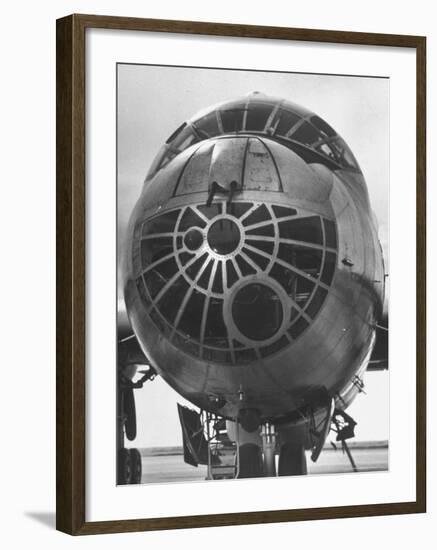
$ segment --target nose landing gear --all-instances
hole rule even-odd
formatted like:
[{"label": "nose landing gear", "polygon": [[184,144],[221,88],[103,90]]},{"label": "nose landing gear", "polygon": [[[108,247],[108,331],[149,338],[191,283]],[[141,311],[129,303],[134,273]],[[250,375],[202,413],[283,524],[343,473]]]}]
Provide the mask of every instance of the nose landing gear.
[{"label": "nose landing gear", "polygon": [[276,476],[276,465],[275,461],[277,442],[277,434],[273,425],[267,422],[262,425],[261,430],[261,436],[263,452],[263,457],[264,475],[268,477]]},{"label": "nose landing gear", "polygon": [[[271,423],[265,422],[261,428],[261,434],[263,453],[263,457],[264,475],[268,477],[277,476],[284,476],[307,475],[307,468],[304,444],[292,441],[287,441],[281,444],[279,450],[277,454],[278,443],[278,435],[275,430],[275,428]],[[276,469],[276,455],[279,454],[278,467]]]},{"label": "nose landing gear", "polygon": [[138,448],[125,448],[125,438],[129,441],[133,441],[136,437],[137,432],[136,411],[134,394],[134,390],[142,388],[145,382],[153,379],[156,375],[155,370],[149,365],[147,369],[139,372],[142,376],[135,382],[124,373],[128,370],[135,373],[137,369],[124,369],[120,368],[118,381],[117,402],[117,485],[136,484],[141,483],[142,473],[142,458]]}]

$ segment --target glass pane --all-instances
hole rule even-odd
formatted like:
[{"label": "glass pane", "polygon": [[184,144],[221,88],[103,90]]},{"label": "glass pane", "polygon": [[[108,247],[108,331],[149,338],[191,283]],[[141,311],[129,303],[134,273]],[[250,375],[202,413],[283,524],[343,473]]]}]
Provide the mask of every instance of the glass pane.
[{"label": "glass pane", "polygon": [[247,285],[237,292],[232,305],[232,312],[235,324],[242,334],[251,339],[259,341],[267,339],[271,337],[278,331],[281,326],[283,318],[283,314],[282,305],[278,296],[271,288],[265,285],[256,283],[252,283]]},{"label": "glass pane", "polygon": [[225,133],[238,132],[242,130],[243,126],[243,120],[244,114],[246,110],[245,103],[240,104],[228,109],[220,111],[222,122],[223,129]]},{"label": "glass pane", "polygon": [[212,288],[212,291],[218,293],[222,293],[223,291],[222,269],[221,263],[219,263],[217,267],[216,271]]},{"label": "glass pane", "polygon": [[173,245],[172,238],[170,237],[168,238],[156,238],[144,240],[141,241],[141,262],[143,269],[158,260],[172,253],[173,251]]},{"label": "glass pane", "polygon": [[194,280],[204,263],[209,254],[205,253],[192,264],[187,268],[186,272],[189,277]]},{"label": "glass pane", "polygon": [[244,226],[256,224],[265,221],[272,219],[271,218],[270,214],[264,203],[257,208],[247,217],[242,222]]},{"label": "glass pane", "polygon": [[171,149],[178,152],[182,152],[183,151],[193,144],[200,141],[200,140],[196,135],[191,127],[187,125],[187,127],[183,129],[171,143]]},{"label": "glass pane", "polygon": [[198,285],[206,290],[208,289],[209,283],[212,267],[214,263],[211,259],[209,263],[203,272],[198,282],[197,283]]},{"label": "glass pane", "polygon": [[322,287],[318,287],[309,305],[306,310],[306,312],[310,317],[314,318],[322,306],[324,302],[327,295],[327,291]]},{"label": "glass pane", "polygon": [[186,122],[185,122],[179,126],[170,136],[166,141],[166,144],[170,144],[183,130],[186,126]]},{"label": "glass pane", "polygon": [[228,346],[227,330],[223,318],[223,300],[214,298],[211,298],[210,301],[207,316],[204,339],[204,345],[215,347],[227,348]]},{"label": "glass pane", "polygon": [[277,218],[292,216],[297,214],[297,211],[293,208],[276,205],[273,205],[273,210]]},{"label": "glass pane", "polygon": [[229,288],[238,280],[238,276],[233,264],[231,260],[226,261],[227,282],[228,289]]},{"label": "glass pane", "polygon": [[336,248],[337,246],[337,240],[336,227],[334,222],[330,220],[324,219],[323,222],[324,222],[325,234],[325,245],[328,247],[332,248]]},{"label": "glass pane", "polygon": [[323,236],[320,218],[316,215],[311,217],[303,218],[281,222],[279,222],[280,236],[282,238],[318,244],[323,244]]},{"label": "glass pane", "polygon": [[180,210],[174,210],[174,211],[163,214],[145,222],[142,227],[142,236],[147,236],[152,234],[163,233],[173,233],[175,226]]},{"label": "glass pane", "polygon": [[166,281],[171,279],[178,269],[175,258],[173,257],[158,264],[154,269],[154,271],[158,272],[162,278]]},{"label": "glass pane", "polygon": [[269,263],[269,259],[256,253],[253,251],[246,248],[243,248],[243,252],[257,264],[260,268],[264,270],[267,266]]},{"label": "glass pane", "polygon": [[297,128],[289,137],[289,138],[299,142],[300,143],[310,146],[315,143],[320,139],[320,134],[318,130],[308,122],[305,122]]},{"label": "glass pane", "polygon": [[185,246],[192,251],[198,250],[202,246],[204,239],[203,235],[200,230],[195,228],[190,230],[185,234],[184,239]]},{"label": "glass pane", "polygon": [[149,292],[152,297],[155,297],[158,293],[164,286],[176,273],[178,269],[175,258],[174,257],[159,264],[154,268],[144,274],[144,278],[146,282]]},{"label": "glass pane", "polygon": [[268,236],[273,237],[274,235],[274,226],[270,224],[271,225],[267,225],[252,229],[248,231],[246,231],[246,235],[261,236]]},{"label": "glass pane", "polygon": [[314,283],[303,277],[298,276],[297,280],[295,301],[299,307],[303,308],[310,296],[314,288]]},{"label": "glass pane", "polygon": [[252,203],[232,202],[228,204],[227,205],[227,210],[228,214],[229,214],[238,218],[239,218],[248,210],[252,207]]},{"label": "glass pane", "polygon": [[292,307],[290,311],[290,323],[294,321],[298,316],[299,314],[298,310]]},{"label": "glass pane", "polygon": [[281,284],[289,296],[295,297],[295,286],[297,275],[296,273],[290,270],[279,264],[275,263],[269,273],[270,277],[274,278],[277,282]]},{"label": "glass pane", "polygon": [[215,203],[209,206],[204,205],[200,205],[197,207],[199,211],[207,217],[207,218],[211,219],[213,218],[222,212],[222,207],[221,203]]},{"label": "glass pane", "polygon": [[274,243],[270,241],[263,241],[255,240],[254,236],[247,239],[247,244],[257,248],[262,251],[268,254],[272,254],[274,247]]},{"label": "glass pane", "polygon": [[295,124],[301,120],[300,116],[290,111],[282,109],[279,109],[273,120],[272,124],[272,128],[275,134],[277,134],[281,136],[285,136]]},{"label": "glass pane", "polygon": [[329,143],[323,143],[315,147],[315,149],[323,154],[330,159],[335,161],[338,162],[338,156],[335,151],[335,149],[330,146]]},{"label": "glass pane", "polygon": [[336,134],[335,130],[328,124],[322,119],[316,115],[310,118],[313,125],[326,135],[326,136],[331,137],[335,136]]},{"label": "glass pane", "polygon": [[213,137],[219,134],[219,130],[217,120],[216,113],[217,112],[213,111],[202,118],[197,120],[194,124],[196,129],[202,136],[206,138]]},{"label": "glass pane", "polygon": [[263,131],[266,125],[268,119],[273,109],[273,105],[255,104],[249,104],[249,109],[247,114],[246,123],[245,129],[249,131]]},{"label": "glass pane", "polygon": [[148,292],[153,299],[158,293],[162,289],[166,282],[166,280],[162,278],[158,272],[154,270],[151,270],[144,274],[144,279],[147,286]]},{"label": "glass pane", "polygon": [[347,168],[351,168],[358,169],[358,165],[357,162],[349,148],[344,141],[344,140],[339,137],[330,140],[329,144],[333,152],[334,157],[337,162],[343,166]]},{"label": "glass pane", "polygon": [[297,245],[282,243],[279,246],[278,257],[286,262],[318,279],[318,276],[321,268],[322,256],[322,251]]},{"label": "glass pane", "polygon": [[182,301],[188,288],[188,284],[181,275],[172,286],[170,286],[158,303],[157,306],[160,312],[170,324],[173,324],[175,318]]},{"label": "glass pane", "polygon": [[187,208],[184,213],[180,222],[179,227],[179,231],[183,231],[194,226],[201,227],[202,229],[206,225],[205,221],[201,219],[199,215],[194,212],[191,208]]},{"label": "glass pane", "polygon": [[236,223],[232,220],[228,218],[220,218],[211,225],[208,231],[207,239],[209,245],[217,254],[224,255],[230,254],[236,250],[240,242],[240,231]]},{"label": "glass pane", "polygon": [[199,339],[200,335],[201,322],[205,298],[205,295],[195,290],[194,289],[185,307],[184,312],[178,324],[178,330],[195,339]]},{"label": "glass pane", "polygon": [[322,273],[321,279],[325,284],[329,285],[331,284],[336,265],[336,253],[326,252],[325,262]]},{"label": "glass pane", "polygon": [[294,302],[295,302],[301,307],[307,300],[314,287],[314,283],[306,278],[301,276],[281,265],[275,263],[270,272],[270,276],[274,278],[284,289]]},{"label": "glass pane", "polygon": [[237,263],[241,271],[243,276],[245,276],[256,273],[256,270],[245,260],[239,255],[236,258]]},{"label": "glass pane", "polygon": [[194,259],[194,254],[191,254],[187,252],[181,252],[179,256],[180,262],[184,265],[189,262],[193,257]]}]

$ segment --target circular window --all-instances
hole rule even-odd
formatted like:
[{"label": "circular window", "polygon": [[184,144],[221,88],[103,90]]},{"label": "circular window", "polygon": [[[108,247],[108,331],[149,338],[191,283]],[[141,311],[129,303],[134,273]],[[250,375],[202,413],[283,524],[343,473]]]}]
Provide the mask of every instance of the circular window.
[{"label": "circular window", "polygon": [[212,250],[218,254],[225,255],[232,253],[236,250],[240,242],[240,232],[237,224],[230,219],[226,218],[222,218],[214,222],[209,229],[208,234],[208,243]]},{"label": "circular window", "polygon": [[193,229],[189,231],[188,231],[185,236],[184,238],[184,242],[186,246],[189,250],[194,250],[192,251],[199,249],[203,242],[203,236],[201,232],[197,229]]},{"label": "circular window", "polygon": [[234,299],[232,306],[232,313],[234,321],[239,331],[246,337],[252,340],[261,341],[271,338],[281,327],[283,320],[283,311],[280,299],[273,289],[263,284],[255,283],[250,283],[239,290]]}]

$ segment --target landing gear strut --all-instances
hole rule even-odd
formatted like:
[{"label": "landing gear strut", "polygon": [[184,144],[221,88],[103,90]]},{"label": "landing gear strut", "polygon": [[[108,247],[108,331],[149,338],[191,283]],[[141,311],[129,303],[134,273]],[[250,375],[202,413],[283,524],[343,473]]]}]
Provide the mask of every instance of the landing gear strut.
[{"label": "landing gear strut", "polygon": [[136,484],[141,483],[142,471],[142,460],[141,455],[138,449],[134,448],[129,449],[125,447],[125,438],[132,442],[136,437],[137,430],[136,423],[136,410],[135,405],[134,390],[141,388],[146,381],[153,379],[156,374],[155,370],[150,366],[148,370],[140,371],[142,376],[138,381],[134,382],[124,374],[124,370],[120,368],[117,390],[117,485]]},{"label": "landing gear strut", "polygon": [[[294,435],[283,431],[278,433],[275,426],[269,422],[261,423],[260,429],[254,428],[255,422],[255,416],[246,411],[239,419],[227,420],[207,411],[198,412],[178,404],[178,410],[182,429],[184,448],[184,462],[193,465],[204,464],[208,466],[206,479],[224,479],[306,475],[307,470],[304,440],[300,437],[297,441]],[[276,457],[279,453],[279,460],[278,469]]]},{"label": "landing gear strut", "polygon": [[261,430],[261,435],[263,451],[264,476],[269,477],[273,477],[277,475],[282,476],[303,475],[307,475],[307,469],[305,451],[303,443],[291,441],[287,441],[282,444],[279,451],[278,472],[276,472],[276,463],[275,459],[278,441],[278,436],[273,425],[267,422],[262,425]]},{"label": "landing gear strut", "polygon": [[277,435],[274,426],[267,422],[262,425],[261,430],[261,435],[263,451],[263,457],[264,475],[267,477],[272,477],[276,476],[276,470],[275,457],[277,442]]}]

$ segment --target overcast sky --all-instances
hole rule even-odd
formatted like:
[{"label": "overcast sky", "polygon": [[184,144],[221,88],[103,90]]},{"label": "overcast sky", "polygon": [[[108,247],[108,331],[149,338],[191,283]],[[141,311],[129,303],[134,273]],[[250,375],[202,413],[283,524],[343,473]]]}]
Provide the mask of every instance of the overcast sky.
[{"label": "overcast sky", "polygon": [[[389,135],[389,79],[265,72],[138,65],[118,65],[118,242],[122,242],[130,213],[138,197],[149,166],[163,143],[180,124],[205,107],[257,91],[284,98],[308,108],[327,121],[348,143],[359,163],[367,182],[372,208],[378,220],[380,237],[387,265],[388,259]],[[176,401],[184,401],[161,380],[157,379],[142,390],[136,391],[138,426],[137,447],[181,444],[181,438],[176,409]],[[388,439],[388,373],[367,374],[367,395],[360,395],[349,410],[358,422],[357,439]]]}]

